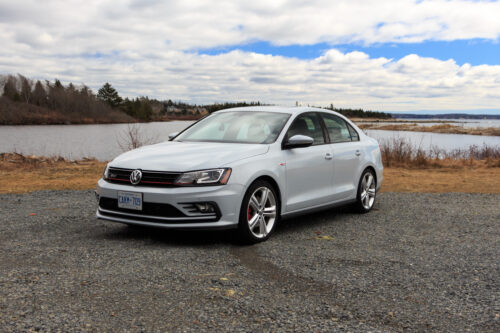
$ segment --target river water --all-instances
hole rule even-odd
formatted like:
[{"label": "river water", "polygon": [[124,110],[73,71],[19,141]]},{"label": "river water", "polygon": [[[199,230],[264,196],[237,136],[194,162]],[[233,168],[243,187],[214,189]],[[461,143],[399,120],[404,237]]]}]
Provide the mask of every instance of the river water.
[{"label": "river water", "polygon": [[[129,124],[100,124],[98,125],[44,125],[0,126],[0,152],[16,152],[28,155],[53,156],[61,156],[71,159],[78,159],[86,157],[94,157],[100,160],[110,160],[125,150],[121,147],[127,142],[125,138]],[[430,133],[395,131],[367,130],[367,134],[379,140],[386,140],[394,138],[405,138],[409,140],[415,145],[427,149],[434,146],[447,150],[451,150],[459,148],[466,148],[472,145],[480,145],[500,146],[500,137]],[[191,124],[191,121],[173,121],[171,122],[156,122],[135,124],[130,126],[138,126],[142,141],[149,142],[157,142],[166,141],[170,133],[179,131]],[[500,127],[500,122],[494,122],[495,125]]]},{"label": "river water", "polygon": [[445,123],[455,126],[466,128],[479,128],[496,127],[500,127],[500,119],[436,119],[431,120],[427,119],[416,119],[407,118],[403,119],[398,119],[405,122],[363,122],[363,124],[372,124],[381,126],[388,125],[403,125],[406,123],[411,123],[415,122],[419,126],[429,126],[442,125]]}]

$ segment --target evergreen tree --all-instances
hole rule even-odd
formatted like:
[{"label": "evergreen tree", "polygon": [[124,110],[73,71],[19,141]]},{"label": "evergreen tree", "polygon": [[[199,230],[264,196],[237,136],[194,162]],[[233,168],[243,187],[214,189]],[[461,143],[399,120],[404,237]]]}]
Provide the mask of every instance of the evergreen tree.
[{"label": "evergreen tree", "polygon": [[45,106],[47,103],[47,93],[43,86],[39,80],[37,80],[32,95],[32,102],[36,105],[41,106]]},{"label": "evergreen tree", "polygon": [[54,88],[57,89],[64,89],[64,87],[59,79],[55,79]]},{"label": "evergreen tree", "polygon": [[151,120],[153,113],[152,106],[151,108],[150,100],[146,97],[140,97],[142,98],[137,98],[133,100],[130,100],[127,98],[124,100],[120,107],[122,111],[131,116],[135,118],[147,121]]},{"label": "evergreen tree", "polygon": [[16,78],[10,75],[9,76],[4,86],[3,92],[3,96],[4,96],[14,101],[21,101],[21,97],[17,89],[17,82]]},{"label": "evergreen tree", "polygon": [[122,102],[122,98],[121,98],[116,90],[110,84],[106,82],[98,91],[97,98],[102,101],[108,104],[112,107],[114,108],[119,106]]}]

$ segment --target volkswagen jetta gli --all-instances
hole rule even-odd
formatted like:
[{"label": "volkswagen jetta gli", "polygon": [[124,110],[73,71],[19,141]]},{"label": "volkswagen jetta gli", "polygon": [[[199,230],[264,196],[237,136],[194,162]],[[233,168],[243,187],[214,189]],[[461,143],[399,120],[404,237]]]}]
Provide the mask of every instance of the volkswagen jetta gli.
[{"label": "volkswagen jetta gli", "polygon": [[237,228],[240,237],[247,242],[258,242],[269,238],[279,219],[344,204],[353,204],[362,214],[371,210],[383,178],[381,154],[377,141],[367,136],[349,120],[336,112],[314,108],[247,107],[222,110],[205,117],[179,133],[171,135],[169,141],[136,149],[122,154],[109,163],[98,183],[97,192],[99,203],[97,218],[134,225],[168,228]]}]

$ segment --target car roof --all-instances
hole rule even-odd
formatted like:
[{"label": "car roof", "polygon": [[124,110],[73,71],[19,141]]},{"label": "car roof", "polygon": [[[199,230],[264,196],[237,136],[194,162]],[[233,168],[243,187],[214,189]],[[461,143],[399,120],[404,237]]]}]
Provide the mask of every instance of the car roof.
[{"label": "car roof", "polygon": [[225,109],[217,111],[218,112],[244,111],[253,111],[287,113],[292,114],[301,113],[307,111],[331,112],[331,110],[318,108],[314,107],[302,107],[270,106],[250,106],[248,107],[240,107]]}]

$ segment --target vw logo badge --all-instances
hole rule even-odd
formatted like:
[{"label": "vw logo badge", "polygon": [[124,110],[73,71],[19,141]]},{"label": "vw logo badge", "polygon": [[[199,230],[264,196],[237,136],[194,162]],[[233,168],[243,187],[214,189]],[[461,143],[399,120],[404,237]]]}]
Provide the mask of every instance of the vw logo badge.
[{"label": "vw logo badge", "polygon": [[133,171],[130,176],[130,181],[133,185],[137,185],[141,181],[142,175],[142,174],[141,170],[137,169]]}]

